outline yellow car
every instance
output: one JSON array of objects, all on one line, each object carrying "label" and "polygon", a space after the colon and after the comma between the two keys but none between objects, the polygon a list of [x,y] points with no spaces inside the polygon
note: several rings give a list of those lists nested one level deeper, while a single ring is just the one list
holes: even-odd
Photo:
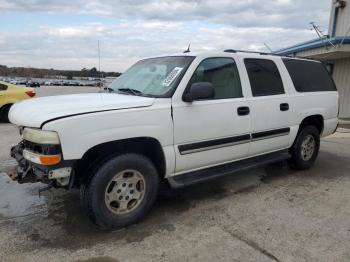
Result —
[{"label": "yellow car", "polygon": [[34,90],[35,89],[29,88],[19,87],[14,85],[3,82],[0,82],[0,121],[4,122],[8,122],[8,113],[10,109],[11,106],[15,103],[19,101],[31,98],[35,96],[36,94]]}]

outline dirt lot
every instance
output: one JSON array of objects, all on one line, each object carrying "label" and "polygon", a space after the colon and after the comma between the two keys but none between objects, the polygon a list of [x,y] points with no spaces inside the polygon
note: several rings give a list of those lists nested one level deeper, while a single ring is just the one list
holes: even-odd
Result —
[{"label": "dirt lot", "polygon": [[[43,184],[31,184],[19,185],[8,178],[5,174],[16,164],[9,157],[10,145],[17,142],[19,138],[16,128],[9,124],[0,124],[0,261],[350,261],[350,129],[341,129],[331,137],[323,139],[318,161],[310,171],[297,172],[289,169],[286,164],[270,165],[235,174],[208,184],[187,188],[168,198],[160,198],[148,218],[139,224],[111,233],[103,233],[96,230],[80,211],[78,192],[67,192],[63,190],[47,192],[40,198],[37,191]],[[71,92],[92,91],[84,89],[79,90],[42,88],[37,94],[44,95]]]}]

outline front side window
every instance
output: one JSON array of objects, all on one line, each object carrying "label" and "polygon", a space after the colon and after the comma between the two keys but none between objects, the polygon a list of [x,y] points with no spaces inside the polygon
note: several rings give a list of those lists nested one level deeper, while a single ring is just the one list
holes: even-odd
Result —
[{"label": "front side window", "polygon": [[195,71],[189,83],[189,86],[195,83],[202,82],[209,82],[213,85],[215,92],[214,100],[215,99],[237,98],[242,97],[242,90],[241,83],[238,70],[236,64],[234,60],[230,58],[209,58],[202,61]]},{"label": "front side window", "polygon": [[111,84],[108,88],[113,91],[135,95],[157,97],[171,97],[182,77],[195,57],[187,56],[169,57],[164,57],[141,60],[135,64],[119,77],[111,83]]},{"label": "front side window", "polygon": [[273,95],[284,94],[283,83],[280,74],[276,65],[273,61],[265,59],[245,59],[244,61],[248,74],[250,82],[252,92],[253,96],[266,96]]}]

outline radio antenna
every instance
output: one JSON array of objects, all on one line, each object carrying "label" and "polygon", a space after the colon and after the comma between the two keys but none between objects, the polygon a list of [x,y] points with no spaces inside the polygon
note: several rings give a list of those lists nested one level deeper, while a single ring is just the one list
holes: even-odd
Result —
[{"label": "radio antenna", "polygon": [[270,48],[268,44],[264,42],[265,43],[263,43],[267,50],[268,49],[270,52],[271,53],[273,53],[272,49]]},{"label": "radio antenna", "polygon": [[190,49],[191,43],[189,43],[187,50],[186,50],[182,53],[189,53],[190,51]]},{"label": "radio antenna", "polygon": [[311,26],[312,26],[311,30],[314,30],[319,38],[320,39],[321,39],[323,43],[325,48],[327,48],[325,41],[326,41],[333,47],[335,47],[335,45],[330,41],[328,36],[324,35],[323,32],[322,32],[317,24],[313,22],[310,22]]}]

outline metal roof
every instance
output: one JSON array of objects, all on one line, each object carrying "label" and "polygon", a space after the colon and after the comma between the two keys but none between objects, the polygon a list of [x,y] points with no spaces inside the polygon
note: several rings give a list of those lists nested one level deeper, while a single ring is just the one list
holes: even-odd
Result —
[{"label": "metal roof", "polygon": [[275,51],[274,54],[285,55],[291,55],[291,54],[303,51],[334,45],[341,44],[350,44],[350,36],[337,36],[339,37],[324,38],[320,38],[309,41],[303,43]]}]

